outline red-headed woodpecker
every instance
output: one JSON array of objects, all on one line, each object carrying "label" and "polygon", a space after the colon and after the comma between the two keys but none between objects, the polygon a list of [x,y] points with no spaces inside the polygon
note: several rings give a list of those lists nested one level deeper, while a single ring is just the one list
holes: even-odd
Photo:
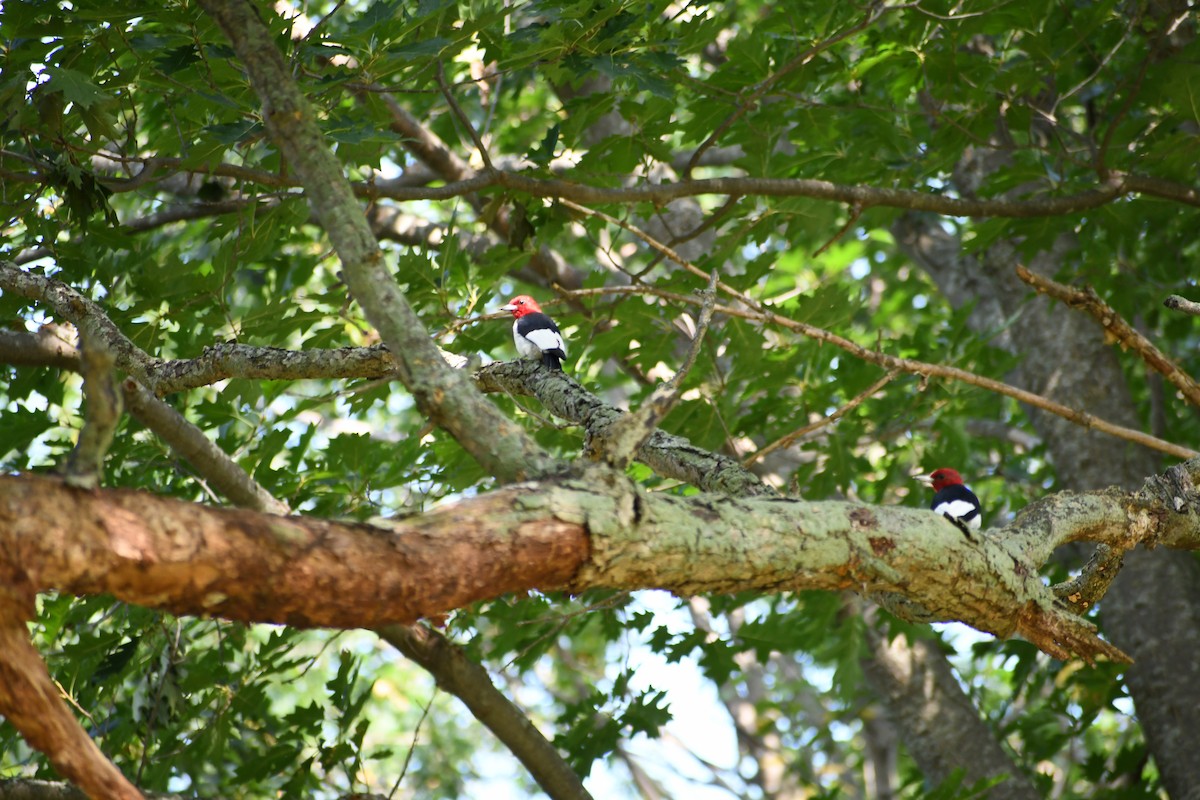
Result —
[{"label": "red-headed woodpecker", "polygon": [[931,486],[935,492],[930,508],[953,522],[969,535],[969,530],[978,530],[981,526],[981,504],[977,497],[965,484],[960,474],[953,468],[938,468],[928,475],[917,476],[916,479]]},{"label": "red-headed woodpecker", "polygon": [[510,300],[501,310],[508,311],[514,316],[513,335],[517,351],[523,358],[539,360],[550,369],[562,371],[561,361],[566,358],[566,347],[558,327],[550,317],[542,312],[539,305],[532,297],[521,295]]}]

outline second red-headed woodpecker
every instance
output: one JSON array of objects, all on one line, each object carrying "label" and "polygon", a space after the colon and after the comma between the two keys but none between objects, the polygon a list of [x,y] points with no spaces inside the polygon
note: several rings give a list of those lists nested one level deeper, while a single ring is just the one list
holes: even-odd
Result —
[{"label": "second red-headed woodpecker", "polygon": [[959,527],[969,536],[970,531],[981,529],[981,504],[977,497],[965,484],[959,472],[951,468],[938,468],[928,475],[915,476],[917,480],[931,486],[935,492],[930,508],[934,511],[944,516]]},{"label": "second red-headed woodpecker", "polygon": [[501,310],[508,311],[514,316],[513,335],[517,351],[523,358],[539,360],[548,368],[562,371],[562,360],[566,358],[566,350],[565,343],[557,325],[549,316],[542,312],[539,305],[532,297],[523,295],[512,298]]}]

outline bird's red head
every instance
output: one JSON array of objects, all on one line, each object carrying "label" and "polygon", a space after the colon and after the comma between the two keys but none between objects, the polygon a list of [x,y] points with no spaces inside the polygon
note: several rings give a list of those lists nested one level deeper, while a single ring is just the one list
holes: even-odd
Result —
[{"label": "bird's red head", "polygon": [[930,484],[936,492],[948,486],[964,484],[964,482],[959,472],[952,468],[940,468],[933,471],[928,477]]},{"label": "bird's red head", "polygon": [[525,295],[520,295],[510,300],[501,310],[511,312],[514,317],[518,319],[528,314],[532,313],[541,312],[540,306],[532,297]]}]

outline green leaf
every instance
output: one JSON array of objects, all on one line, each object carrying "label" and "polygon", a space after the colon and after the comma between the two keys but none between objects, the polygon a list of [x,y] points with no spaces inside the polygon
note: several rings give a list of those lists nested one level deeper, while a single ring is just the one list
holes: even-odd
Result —
[{"label": "green leaf", "polygon": [[89,108],[99,103],[111,100],[111,96],[94,83],[84,74],[65,67],[48,67],[45,72],[50,78],[44,90],[55,93],[61,93],[68,102],[73,103],[83,108]]}]

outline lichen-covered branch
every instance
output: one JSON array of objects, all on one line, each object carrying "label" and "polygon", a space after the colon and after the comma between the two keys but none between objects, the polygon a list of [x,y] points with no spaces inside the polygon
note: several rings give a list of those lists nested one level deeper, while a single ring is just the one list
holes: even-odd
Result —
[{"label": "lichen-covered branch", "polygon": [[[475,381],[483,392],[502,392],[517,396],[535,396],[546,409],[556,416],[583,427],[589,439],[606,439],[609,431],[626,413],[602,401],[565,373],[539,369],[534,361],[515,361],[490,364],[475,372]],[[775,491],[733,459],[697,447],[685,438],[656,430],[636,449],[635,458],[663,477],[683,481],[706,491],[740,497],[775,496]]]},{"label": "lichen-covered branch", "polygon": [[1051,587],[1056,596],[1079,614],[1083,614],[1090,610],[1100,598],[1104,596],[1123,565],[1125,551],[1105,544],[1098,544],[1090,558],[1078,575],[1069,580]]},{"label": "lichen-covered branch", "polygon": [[206,346],[197,358],[163,362],[154,369],[154,386],[159,397],[233,378],[273,380],[321,380],[398,377],[399,366],[385,346],[300,350],[229,343]]},{"label": "lichen-covered branch", "polygon": [[81,492],[44,478],[0,477],[0,553],[21,553],[20,562],[2,565],[35,589],[81,593],[109,592],[127,601],[182,613],[206,613],[242,620],[340,627],[370,627],[414,621],[512,590],[662,589],[684,594],[745,591],[850,590],[863,595],[890,594],[904,597],[928,619],[958,620],[1001,637],[1019,633],[1055,656],[1123,658],[1041,583],[1029,544],[1038,533],[1133,546],[1140,541],[1200,550],[1200,517],[1149,504],[1136,494],[1098,493],[1092,499],[1109,510],[1105,516],[1069,505],[1027,516],[980,542],[966,540],[958,529],[924,509],[708,495],[684,497],[649,492],[609,468],[597,468],[579,477],[515,485],[378,528],[206,508],[133,492]]},{"label": "lichen-covered branch", "polygon": [[1178,295],[1169,295],[1164,302],[1164,306],[1170,309],[1194,316],[1200,316],[1200,302],[1190,300]]},{"label": "lichen-covered branch", "polygon": [[102,343],[113,354],[117,367],[137,377],[140,382],[152,388],[153,384],[150,373],[159,362],[137,347],[108,317],[98,305],[66,284],[37,273],[22,270],[10,262],[0,261],[0,290],[48,304],[60,319],[71,322],[87,336]]}]

